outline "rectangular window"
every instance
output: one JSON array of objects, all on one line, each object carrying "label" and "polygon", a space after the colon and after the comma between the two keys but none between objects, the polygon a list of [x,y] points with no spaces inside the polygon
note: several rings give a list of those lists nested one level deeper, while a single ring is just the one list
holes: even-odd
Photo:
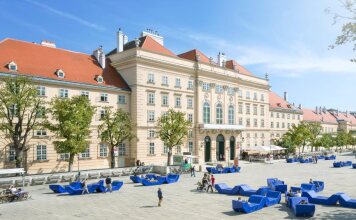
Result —
[{"label": "rectangular window", "polygon": [[106,114],[106,110],[105,109],[101,109],[100,112],[100,120],[103,120]]},{"label": "rectangular window", "polygon": [[285,128],[285,124],[286,123],[282,122],[282,128]]},{"label": "rectangular window", "polygon": [[216,85],[216,93],[223,93],[223,87],[220,85]]},{"label": "rectangular window", "polygon": [[279,113],[276,113],[276,117],[279,118]]},{"label": "rectangular window", "polygon": [[261,119],[261,127],[264,128],[265,126],[265,124],[264,119]]},{"label": "rectangular window", "polygon": [[243,104],[242,103],[238,103],[238,112],[239,114],[243,114]]},{"label": "rectangular window", "polygon": [[190,80],[188,82],[188,89],[192,90],[193,88],[193,82],[194,81]]},{"label": "rectangular window", "polygon": [[261,105],[260,108],[260,115],[263,116],[265,115],[264,110],[265,109],[264,106]]},{"label": "rectangular window", "polygon": [[62,98],[68,98],[69,95],[68,90],[69,89],[59,89],[59,97]]},{"label": "rectangular window", "polygon": [[202,85],[203,91],[207,91],[210,90],[210,84],[205,82],[204,81]]},{"label": "rectangular window", "polygon": [[241,98],[242,98],[243,94],[242,90],[238,90],[238,97]]},{"label": "rectangular window", "polygon": [[118,155],[121,156],[126,156],[126,147],[124,143],[122,143],[118,145]]},{"label": "rectangular window", "polygon": [[290,126],[290,123],[287,123],[287,127],[289,130]]},{"label": "rectangular window", "polygon": [[288,112],[287,117],[287,119],[290,119],[290,114]]},{"label": "rectangular window", "polygon": [[37,154],[35,155],[37,155],[36,159],[39,160],[47,160],[47,154],[46,145],[37,145],[37,152],[36,150]]},{"label": "rectangular window", "polygon": [[151,104],[155,104],[155,94],[153,93],[148,93],[148,102],[146,103]]},{"label": "rectangular window", "polygon": [[276,128],[279,128],[279,122],[276,123]]},{"label": "rectangular window", "polygon": [[153,143],[149,143],[149,155],[154,155],[155,151],[155,144]]},{"label": "rectangular window", "polygon": [[260,101],[264,101],[264,94],[261,94],[260,99]]},{"label": "rectangular window", "polygon": [[14,103],[12,106],[11,104],[9,111],[10,111],[10,115],[12,116],[16,116],[18,112],[17,107],[16,103],[15,105]]},{"label": "rectangular window", "polygon": [[187,107],[189,108],[193,108],[193,98],[190,98],[190,96],[187,100]]},{"label": "rectangular window", "polygon": [[258,127],[258,123],[257,119],[254,119],[254,127]]},{"label": "rectangular window", "polygon": [[250,92],[248,91],[246,91],[246,99],[250,99]]},{"label": "rectangular window", "polygon": [[189,122],[193,122],[193,114],[189,113],[188,116],[188,120]]},{"label": "rectangular window", "polygon": [[238,120],[239,121],[239,125],[243,125],[243,120],[240,116]]},{"label": "rectangular window", "polygon": [[175,87],[177,88],[181,88],[181,80],[178,78],[176,78],[175,81]]},{"label": "rectangular window", "polygon": [[60,156],[60,160],[68,160],[70,155],[69,153],[60,153],[59,156]]},{"label": "rectangular window", "polygon": [[99,145],[99,156],[102,157],[107,157],[108,155],[108,148],[107,144],[103,143],[102,143],[100,144]]},{"label": "rectangular window", "polygon": [[36,136],[46,136],[47,134],[46,130],[36,130],[36,134],[35,132]]},{"label": "rectangular window", "polygon": [[248,117],[246,120],[246,127],[250,127],[250,119]]},{"label": "rectangular window", "polygon": [[162,85],[167,86],[168,86],[168,76],[162,76]]},{"label": "rectangular window", "polygon": [[89,92],[87,91],[81,91],[81,96],[85,96],[85,97],[89,98]]},{"label": "rectangular window", "polygon": [[155,130],[151,129],[148,131],[148,137],[150,138],[154,138],[155,136]]},{"label": "rectangular window", "polygon": [[271,118],[275,117],[274,116],[274,113],[272,111],[271,113]]},{"label": "rectangular window", "polygon": [[283,112],[282,114],[282,118],[284,119],[285,118],[285,114]]},{"label": "rectangular window", "polygon": [[100,96],[100,102],[108,102],[108,94],[104,93],[101,93]]},{"label": "rectangular window", "polygon": [[164,106],[168,106],[168,95],[164,94],[162,96],[162,105]]},{"label": "rectangular window", "polygon": [[41,106],[39,107],[38,108],[36,114],[37,117],[39,118],[43,118],[45,116],[46,112],[46,111],[45,107]]},{"label": "rectangular window", "polygon": [[193,143],[194,142],[190,141],[188,143],[188,151],[191,153],[193,153]]},{"label": "rectangular window", "polygon": [[15,150],[14,146],[9,146],[9,161],[15,161],[15,156],[16,158],[15,154],[16,156],[15,151]]},{"label": "rectangular window", "polygon": [[257,115],[257,105],[253,105],[253,115]]},{"label": "rectangular window", "polygon": [[300,115],[299,116],[298,114],[297,119],[300,120]]},{"label": "rectangular window", "polygon": [[90,150],[88,146],[85,151],[81,153],[81,158],[89,158],[90,156]]},{"label": "rectangular window", "polygon": [[164,143],[163,146],[163,153],[166,154],[168,153],[168,147],[166,143]]},{"label": "rectangular window", "polygon": [[150,122],[154,122],[155,120],[155,112],[153,111],[148,111],[148,121]]},{"label": "rectangular window", "polygon": [[194,131],[190,130],[188,132],[188,138],[193,138],[193,132]]},{"label": "rectangular window", "polygon": [[178,145],[176,147],[176,151],[177,155],[179,153],[181,153],[181,147],[182,146]]},{"label": "rectangular window", "polygon": [[228,91],[227,89],[228,93],[228,95],[234,95],[234,88],[230,87],[228,87]]},{"label": "rectangular window", "polygon": [[257,93],[255,91],[253,98],[253,99],[257,101]]},{"label": "rectangular window", "polygon": [[250,114],[250,104],[246,104],[245,108],[246,106],[246,114]]},{"label": "rectangular window", "polygon": [[37,86],[37,92],[38,96],[46,96],[46,88],[43,86]]},{"label": "rectangular window", "polygon": [[292,119],[294,120],[295,119],[295,115],[293,113],[292,115]]},{"label": "rectangular window", "polygon": [[118,103],[121,104],[126,104],[126,96],[124,95],[119,95],[118,98]]},{"label": "rectangular window", "polygon": [[271,122],[271,128],[274,128],[274,124],[275,123]]},{"label": "rectangular window", "polygon": [[175,107],[180,108],[181,106],[181,97],[180,96],[176,96],[175,99]]},{"label": "rectangular window", "polygon": [[147,83],[154,84],[154,74],[150,73],[148,75],[148,79]]}]

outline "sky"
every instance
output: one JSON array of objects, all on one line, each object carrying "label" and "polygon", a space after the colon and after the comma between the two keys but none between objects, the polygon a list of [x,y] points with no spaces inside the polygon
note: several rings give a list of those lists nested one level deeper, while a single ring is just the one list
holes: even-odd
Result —
[{"label": "sky", "polygon": [[288,100],[296,105],[300,104],[304,107],[313,109],[317,106],[342,110],[356,111],[356,64],[348,61],[356,56],[352,49],[353,45],[349,44],[330,49],[329,47],[341,32],[341,26],[347,20],[340,20],[334,25],[333,15],[326,13],[326,9],[347,15],[339,1],[331,0],[197,0],[132,0],[128,1],[114,0],[97,1],[93,0],[13,0],[0,0],[0,39],[13,38],[33,42],[44,40],[54,41],[58,47],[90,54],[101,44],[107,53],[116,47],[116,33],[120,27],[131,41],[147,28],[157,30],[164,38],[164,43],[167,48],[177,54],[193,49],[198,49],[208,56],[216,59],[218,52],[224,52],[228,59],[234,59],[259,77],[264,77],[265,73],[269,74],[271,89],[282,96],[284,91],[288,91]]}]

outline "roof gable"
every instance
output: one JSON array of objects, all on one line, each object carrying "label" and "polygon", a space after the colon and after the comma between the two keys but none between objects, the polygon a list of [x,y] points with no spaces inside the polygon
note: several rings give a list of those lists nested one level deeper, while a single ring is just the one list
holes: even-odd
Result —
[{"label": "roof gable", "polygon": [[180,57],[184,59],[193,60],[191,61],[196,61],[198,55],[199,57],[199,62],[210,63],[210,59],[203,53],[200,51],[196,49],[195,49],[188,51],[184,53],[178,55],[178,57]]}]

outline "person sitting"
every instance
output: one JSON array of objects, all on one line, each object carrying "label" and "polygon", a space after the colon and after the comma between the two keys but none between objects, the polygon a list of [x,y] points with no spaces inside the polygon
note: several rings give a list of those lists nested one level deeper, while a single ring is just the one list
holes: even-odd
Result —
[{"label": "person sitting", "polygon": [[301,191],[299,189],[295,195],[297,197],[301,197]]},{"label": "person sitting", "polygon": [[311,178],[309,181],[309,184],[313,184],[313,180]]},{"label": "person sitting", "polygon": [[307,204],[309,203],[305,200],[302,200],[298,203],[301,204]]},{"label": "person sitting", "polygon": [[15,185],[11,185],[9,188],[9,192],[14,195],[16,194],[18,190],[17,189],[17,188],[13,186]]}]

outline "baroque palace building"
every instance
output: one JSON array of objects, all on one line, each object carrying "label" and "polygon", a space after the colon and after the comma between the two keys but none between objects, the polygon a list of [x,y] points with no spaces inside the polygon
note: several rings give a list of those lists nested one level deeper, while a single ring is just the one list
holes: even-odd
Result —
[{"label": "baroque palace building", "polygon": [[[171,108],[185,112],[187,119],[193,123],[184,145],[173,148],[173,155],[191,155],[195,157],[195,162],[202,164],[206,162],[231,161],[240,155],[241,150],[254,146],[270,146],[272,139],[281,137],[293,124],[297,125],[302,120],[322,122],[326,132],[336,132],[341,121],[347,131],[356,127],[356,119],[354,114],[346,114],[338,112],[318,111],[318,113],[297,107],[287,101],[286,93],[283,99],[270,90],[268,75],[262,78],[255,75],[233,60],[227,60],[224,53],[219,53],[216,60],[208,57],[196,49],[180,54],[175,54],[164,46],[164,37],[151,30],[143,31],[139,37],[129,41],[127,36],[119,29],[116,36],[117,47],[105,55],[103,48],[98,48],[91,55],[57,48],[54,43],[43,41],[39,44],[10,39],[6,39],[0,42],[0,77],[23,75],[32,77],[37,86],[39,95],[47,101],[57,96],[64,98],[80,95],[89,96],[90,102],[98,108],[91,126],[90,144],[86,151],[80,154],[80,170],[109,168],[108,144],[100,142],[97,129],[101,118],[105,113],[104,106],[123,109],[130,112],[135,123],[137,138],[129,143],[123,143],[115,149],[119,167],[134,166],[136,160],[140,160],[146,164],[165,165],[167,160],[167,147],[157,136],[156,120],[163,115]],[[67,170],[67,154],[57,154],[52,143],[54,135],[45,130],[35,130],[29,143],[31,148],[28,154],[29,173],[60,172]],[[8,138],[4,135],[0,144],[0,168],[14,167],[14,151]],[[335,119],[336,127],[329,120],[329,116]],[[73,170],[77,169],[75,160]],[[328,113],[328,117],[322,115]]]}]

